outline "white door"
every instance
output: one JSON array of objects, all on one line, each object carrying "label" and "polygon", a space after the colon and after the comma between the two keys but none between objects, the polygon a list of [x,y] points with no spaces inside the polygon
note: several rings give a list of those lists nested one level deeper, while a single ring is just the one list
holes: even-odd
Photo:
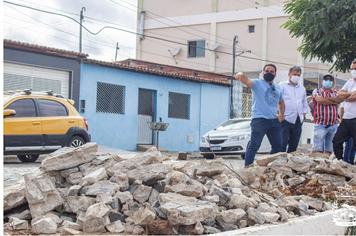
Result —
[{"label": "white door", "polygon": [[57,70],[33,66],[19,64],[7,62],[4,63],[4,91],[8,91],[10,90],[14,91],[18,90],[31,89],[34,91],[44,91],[53,90],[55,93],[60,94],[67,98],[71,97],[69,93],[70,83],[70,75],[68,71]]}]

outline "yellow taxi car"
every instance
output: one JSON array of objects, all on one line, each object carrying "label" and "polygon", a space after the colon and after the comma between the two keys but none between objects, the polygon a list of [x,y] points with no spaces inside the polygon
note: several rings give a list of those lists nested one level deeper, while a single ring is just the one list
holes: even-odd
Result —
[{"label": "yellow taxi car", "polygon": [[81,117],[74,106],[74,101],[55,94],[51,91],[44,93],[32,92],[30,89],[25,91],[4,97],[4,155],[17,155],[18,159],[24,162],[33,162],[37,160],[40,154],[50,153],[64,146],[78,147],[91,140],[88,131],[88,125],[85,119]]}]

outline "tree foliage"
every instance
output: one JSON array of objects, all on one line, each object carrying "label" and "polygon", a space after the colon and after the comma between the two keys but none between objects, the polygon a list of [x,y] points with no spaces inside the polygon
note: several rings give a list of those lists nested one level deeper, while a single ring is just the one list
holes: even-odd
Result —
[{"label": "tree foliage", "polygon": [[289,30],[292,37],[302,37],[303,40],[301,45],[298,49],[301,53],[303,57],[308,59],[317,58],[323,62],[333,63],[332,69],[340,70],[345,72],[350,66],[352,60],[356,58],[356,0],[289,0],[284,6],[285,12],[290,15],[289,20],[282,26]]}]

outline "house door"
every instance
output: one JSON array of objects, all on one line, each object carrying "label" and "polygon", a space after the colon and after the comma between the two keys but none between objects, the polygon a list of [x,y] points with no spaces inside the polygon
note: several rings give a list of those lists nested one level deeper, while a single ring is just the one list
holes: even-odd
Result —
[{"label": "house door", "polygon": [[154,121],[155,119],[155,97],[156,91],[152,90],[144,89],[139,89],[138,108],[138,144],[153,144],[153,132],[150,128],[150,122]]}]

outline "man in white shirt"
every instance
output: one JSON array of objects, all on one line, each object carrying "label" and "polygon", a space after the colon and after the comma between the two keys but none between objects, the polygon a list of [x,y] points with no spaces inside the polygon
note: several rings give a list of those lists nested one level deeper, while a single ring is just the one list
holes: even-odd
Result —
[{"label": "man in white shirt", "polygon": [[281,82],[280,85],[282,89],[282,96],[285,103],[285,121],[282,122],[282,134],[283,150],[288,152],[288,153],[296,151],[301,136],[302,128],[302,124],[304,120],[309,108],[306,96],[306,91],[301,81],[301,67],[297,66],[293,66],[289,71],[289,80]]},{"label": "man in white shirt", "polygon": [[344,113],[343,118],[338,128],[333,140],[333,147],[335,155],[337,159],[343,159],[343,143],[351,137],[354,139],[353,145],[353,149],[356,149],[356,141],[355,143],[356,137],[356,60],[354,60],[351,65],[351,79],[347,81],[343,87],[338,93],[348,93],[350,94],[344,103]]}]

